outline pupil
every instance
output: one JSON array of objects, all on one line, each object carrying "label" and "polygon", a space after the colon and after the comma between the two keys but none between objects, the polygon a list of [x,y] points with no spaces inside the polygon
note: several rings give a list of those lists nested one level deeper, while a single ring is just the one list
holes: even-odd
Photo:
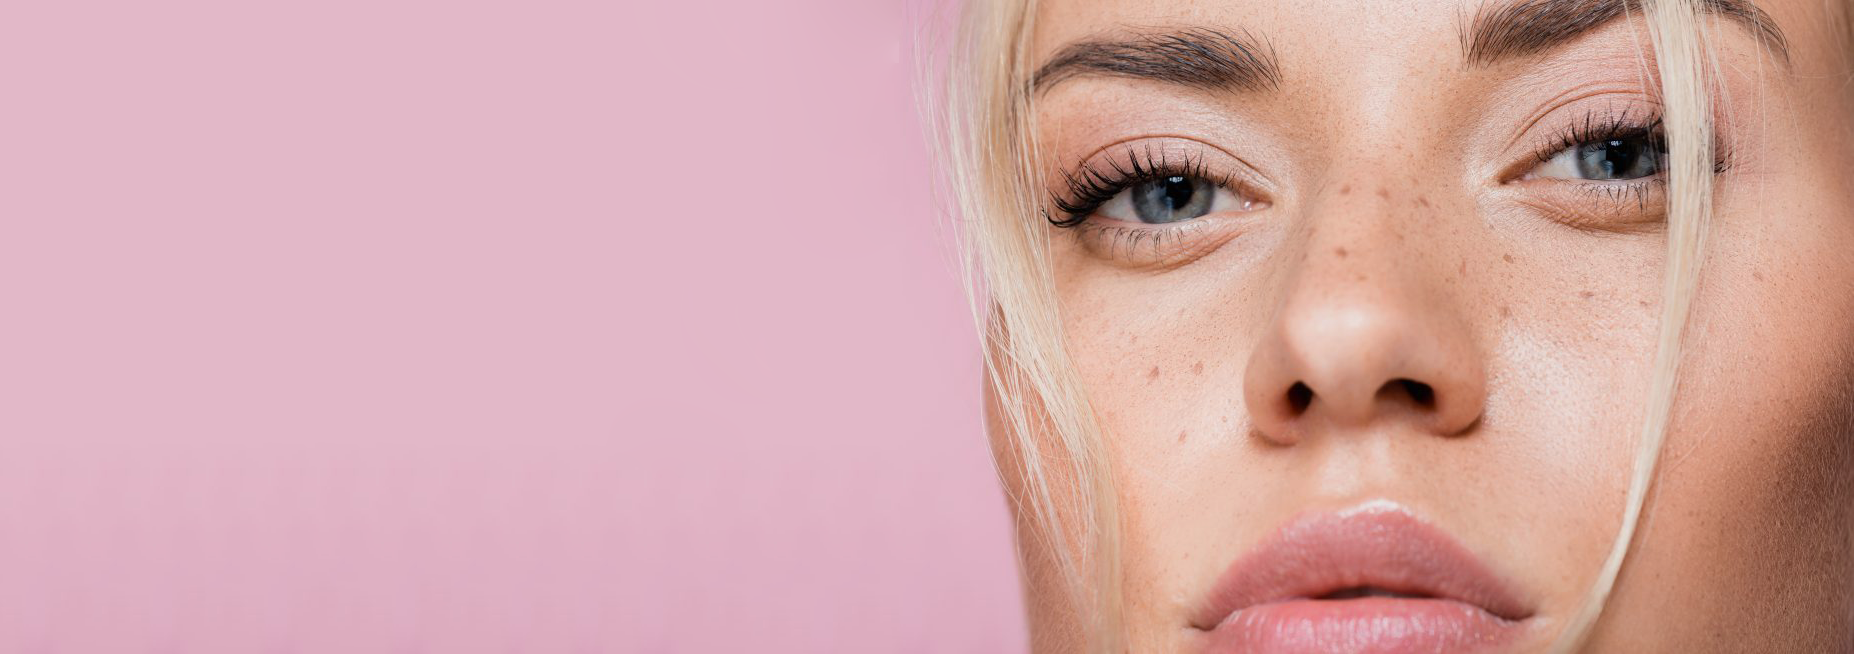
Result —
[{"label": "pupil", "polygon": [[1184,176],[1173,176],[1165,179],[1163,188],[1168,209],[1175,211],[1183,207],[1188,206],[1195,190]]},{"label": "pupil", "polygon": [[1612,140],[1607,143],[1607,160],[1605,164],[1606,170],[1613,176],[1620,172],[1632,170],[1635,159],[1639,156],[1639,149],[1626,142],[1618,140]]}]

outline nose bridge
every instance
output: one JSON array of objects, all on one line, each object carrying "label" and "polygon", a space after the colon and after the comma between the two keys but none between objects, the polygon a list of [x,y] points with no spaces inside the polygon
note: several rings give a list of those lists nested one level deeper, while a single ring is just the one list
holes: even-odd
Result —
[{"label": "nose bridge", "polygon": [[1474,422],[1483,404],[1484,377],[1468,326],[1445,290],[1460,274],[1441,263],[1450,243],[1448,224],[1430,197],[1437,194],[1412,182],[1400,185],[1379,171],[1397,170],[1388,166],[1358,165],[1306,201],[1300,254],[1285,279],[1282,299],[1252,357],[1245,381],[1245,398],[1262,433],[1289,442],[1315,424],[1356,426],[1395,415],[1414,416],[1426,431],[1455,434]]},{"label": "nose bridge", "polygon": [[1329,313],[1355,328],[1378,327],[1418,305],[1437,306],[1442,284],[1448,280],[1447,270],[1436,262],[1448,246],[1447,221],[1438,215],[1431,191],[1409,182],[1398,186],[1388,175],[1354,174],[1328,187],[1306,204],[1303,250],[1289,278],[1284,310]]}]

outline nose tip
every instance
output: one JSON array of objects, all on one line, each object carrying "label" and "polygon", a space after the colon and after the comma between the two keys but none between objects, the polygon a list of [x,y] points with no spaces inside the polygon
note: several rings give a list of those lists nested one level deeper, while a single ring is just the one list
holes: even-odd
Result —
[{"label": "nose tip", "polygon": [[1291,445],[1317,429],[1359,427],[1381,422],[1402,421],[1424,432],[1450,437],[1468,430],[1481,416],[1485,398],[1485,377],[1477,354],[1465,327],[1445,313],[1380,293],[1362,297],[1289,302],[1255,348],[1245,374],[1244,397],[1258,432],[1274,443]]}]

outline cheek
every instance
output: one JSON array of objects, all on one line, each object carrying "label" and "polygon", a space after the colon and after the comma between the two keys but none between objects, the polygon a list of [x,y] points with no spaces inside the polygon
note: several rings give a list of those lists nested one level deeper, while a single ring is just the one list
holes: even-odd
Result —
[{"label": "cheek", "polygon": [[[1637,557],[1621,582],[1615,611],[1630,616],[1611,629],[1615,641],[1662,639],[1672,632],[1701,635],[1738,634],[1741,643],[1784,643],[1809,652],[1846,648],[1854,611],[1854,435],[1854,259],[1844,254],[1854,247],[1854,219],[1842,202],[1824,202],[1807,188],[1770,187],[1760,197],[1786,200],[1759,203],[1756,211],[1722,212],[1690,334],[1680,397]],[[1682,625],[1715,624],[1717,632],[1695,632]]]},{"label": "cheek", "polygon": [[1252,289],[1266,287],[1262,272],[1235,279],[1178,274],[1155,277],[1123,276],[1106,269],[1065,271],[1062,295],[1073,364],[1088,391],[1111,453],[1122,522],[1121,542],[1129,636],[1141,651],[1177,651],[1178,621],[1159,617],[1184,613],[1190,605],[1189,582],[1210,578],[1230,561],[1209,544],[1229,544],[1231,525],[1265,524],[1248,499],[1269,479],[1253,470],[1257,463],[1242,391],[1244,368],[1266,312]]},{"label": "cheek", "polygon": [[1749,368],[1764,374],[1706,368],[1712,377],[1683,387],[1692,399],[1676,417],[1635,555],[1626,571],[1613,607],[1616,618],[1611,642],[1664,642],[1668,634],[1704,635],[1685,626],[1709,623],[1715,631],[1693,645],[1719,645],[1719,633],[1729,633],[1740,645],[1796,651],[1833,651],[1845,646],[1854,606],[1849,590],[1854,581],[1854,447],[1850,440],[1850,404],[1845,363],[1797,368]]},{"label": "cheek", "polygon": [[1133,480],[1152,475],[1165,476],[1187,462],[1234,450],[1249,429],[1241,392],[1244,368],[1265,315],[1257,289],[1266,288],[1266,272],[1200,274],[1189,272],[1159,276],[1124,274],[1104,267],[1067,270],[1060,293],[1072,360],[1108,437],[1108,446]]}]

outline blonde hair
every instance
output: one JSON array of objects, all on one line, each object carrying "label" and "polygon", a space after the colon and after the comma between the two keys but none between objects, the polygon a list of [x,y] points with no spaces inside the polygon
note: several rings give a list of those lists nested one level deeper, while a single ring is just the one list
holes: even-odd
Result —
[{"label": "blonde hair", "polygon": [[[1068,357],[1049,255],[1048,232],[1038,219],[1041,181],[1031,99],[1028,43],[1037,0],[968,0],[944,62],[932,128],[960,222],[956,230],[972,312],[982,336],[985,377],[1004,446],[996,455],[1000,475],[1020,479],[1023,495],[1009,499],[1028,532],[1020,533],[1019,556],[1024,556],[1025,538],[1044,541],[1068,584],[1067,600],[1081,616],[1091,652],[1120,652],[1125,646],[1120,616],[1119,515],[1111,464],[1094,411]],[[1667,431],[1677,385],[1683,330],[1695,295],[1711,209],[1714,160],[1708,71],[1713,70],[1699,0],[1646,0],[1643,14],[1650,32],[1661,84],[1668,144],[1668,245],[1662,307],[1646,415],[1639,429],[1622,525],[1580,611],[1568,621],[1553,650],[1577,650],[1597,623],[1633,542]]]},{"label": "blonde hair", "polygon": [[1100,651],[1117,650],[1119,617],[1118,516],[1111,469],[1093,411],[1067,356],[1045,233],[1037,222],[1038,158],[1029,100],[1028,38],[1035,2],[980,2],[967,4],[945,69],[943,124],[935,131],[950,137],[938,141],[959,214],[967,218],[958,234],[968,295],[984,342],[985,378],[1011,451],[999,453],[1000,473],[1022,479],[1025,495],[1010,498],[1015,511],[1032,517],[1028,536],[1048,544],[1071,593],[1066,599],[1090,618],[1090,641]]}]

